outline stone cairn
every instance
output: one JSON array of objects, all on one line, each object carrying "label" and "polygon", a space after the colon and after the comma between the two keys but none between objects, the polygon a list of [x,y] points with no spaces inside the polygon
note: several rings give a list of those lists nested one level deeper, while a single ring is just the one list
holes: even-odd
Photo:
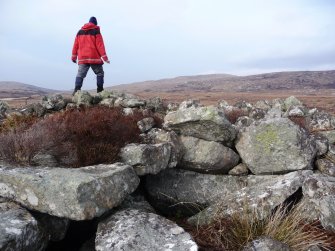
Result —
[{"label": "stone cairn", "polygon": [[[11,110],[4,102],[0,102],[0,119],[14,114],[33,114],[42,117],[49,113],[84,105],[100,105],[112,107],[122,107],[125,114],[130,114],[135,110],[152,111],[164,114],[163,128],[153,128],[154,120],[150,116],[138,122],[144,143],[126,145],[120,152],[121,162],[70,169],[58,167],[54,160],[50,165],[50,156],[36,156],[36,167],[12,167],[0,161],[0,250],[46,250],[50,242],[58,242],[64,239],[72,222],[91,221],[96,223],[96,233],[79,250],[198,250],[198,246],[187,232],[165,216],[179,216],[188,217],[188,224],[199,225],[210,223],[219,212],[228,216],[241,211],[246,206],[259,211],[260,217],[265,217],[278,206],[291,200],[299,200],[302,204],[301,215],[308,220],[319,220],[325,229],[335,231],[335,117],[317,109],[309,109],[294,97],[269,101],[259,101],[254,104],[239,102],[233,106],[222,100],[215,106],[204,106],[194,100],[183,101],[180,105],[170,104],[165,108],[161,99],[157,98],[146,100],[124,93],[104,91],[99,96],[91,96],[88,92],[78,91],[71,101],[59,95],[44,97],[41,103],[33,104],[19,110]],[[273,240],[264,237],[257,245],[273,245]],[[283,243],[279,243],[283,250],[289,250]],[[299,125],[292,121],[300,121]]]}]

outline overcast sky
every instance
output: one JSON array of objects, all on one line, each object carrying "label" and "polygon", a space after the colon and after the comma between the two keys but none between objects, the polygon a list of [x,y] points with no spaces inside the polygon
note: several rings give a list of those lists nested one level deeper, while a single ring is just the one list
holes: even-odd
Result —
[{"label": "overcast sky", "polygon": [[[106,86],[117,84],[187,75],[218,73],[226,73],[240,75],[289,70],[324,70],[335,69],[335,0],[329,0],[112,0],[0,0],[0,15],[2,23],[0,31],[0,81],[16,81],[53,89],[73,89],[77,66],[70,61],[72,47],[76,33],[92,16],[96,16],[104,39],[106,49],[112,63],[104,65]],[[84,81],[84,88],[95,88],[95,75],[91,72]]]}]

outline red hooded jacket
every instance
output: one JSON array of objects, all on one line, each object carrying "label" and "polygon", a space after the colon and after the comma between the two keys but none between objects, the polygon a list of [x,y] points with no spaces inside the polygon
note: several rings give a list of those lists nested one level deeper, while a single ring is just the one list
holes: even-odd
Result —
[{"label": "red hooded jacket", "polygon": [[102,36],[100,32],[100,27],[92,23],[86,23],[79,31],[76,36],[73,47],[72,52],[72,60],[77,60],[78,56],[78,64],[103,64],[103,60],[108,62],[108,58],[105,51],[105,48]]}]

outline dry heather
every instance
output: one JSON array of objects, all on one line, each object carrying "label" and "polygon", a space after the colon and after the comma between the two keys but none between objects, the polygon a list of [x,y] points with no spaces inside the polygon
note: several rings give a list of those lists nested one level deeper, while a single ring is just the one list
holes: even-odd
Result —
[{"label": "dry heather", "polygon": [[[136,112],[132,115],[126,116],[123,114],[122,109],[117,108],[98,107],[75,109],[63,112],[53,114],[43,119],[37,119],[30,117],[24,117],[6,120],[0,134],[0,158],[10,163],[23,165],[32,164],[34,156],[39,153],[43,153],[50,154],[55,157],[58,162],[65,166],[72,167],[77,167],[102,163],[112,163],[118,160],[120,148],[129,143],[136,143],[140,142],[140,132],[136,123],[145,117],[141,112]],[[155,118],[157,122],[160,119]]]}]

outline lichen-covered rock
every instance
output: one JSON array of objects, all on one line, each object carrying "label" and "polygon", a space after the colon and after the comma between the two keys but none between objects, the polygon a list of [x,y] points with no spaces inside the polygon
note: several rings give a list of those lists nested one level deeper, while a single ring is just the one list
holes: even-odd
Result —
[{"label": "lichen-covered rock", "polygon": [[254,105],[255,108],[261,109],[266,111],[270,109],[271,109],[271,103],[267,100],[259,100],[261,101],[257,101]]},{"label": "lichen-covered rock", "polygon": [[314,135],[314,140],[316,145],[317,153],[316,152],[317,156],[318,157],[322,156],[328,152],[329,147],[329,143],[328,139],[321,134],[316,134],[318,135]]},{"label": "lichen-covered rock", "polygon": [[302,216],[308,220],[312,222],[316,220],[319,220],[324,228],[329,229],[327,230],[335,231],[335,178],[327,175],[321,174],[314,174],[305,180],[302,187],[302,191],[304,196],[301,203],[303,204]]},{"label": "lichen-covered rock", "polygon": [[288,172],[303,169],[312,169],[313,160],[316,154],[316,150],[315,143],[309,135],[288,119],[284,118],[271,119],[263,120],[258,123],[254,123],[240,132],[236,141],[236,148],[240,155],[243,161],[254,174],[275,174]]},{"label": "lichen-covered rock", "polygon": [[250,126],[254,121],[255,120],[247,116],[241,116],[243,117],[239,117],[235,123],[234,126],[237,131],[241,130],[242,128]]},{"label": "lichen-covered rock", "polygon": [[146,105],[146,101],[138,98],[125,98],[120,101],[120,105],[123,107],[133,108],[138,107],[144,107]]},{"label": "lichen-covered rock", "polygon": [[307,109],[301,106],[291,106],[291,108],[290,106],[285,114],[285,116],[288,116],[301,117],[305,116],[306,110]]},{"label": "lichen-covered rock", "polygon": [[310,122],[308,126],[310,131],[317,131],[334,130],[335,128],[335,117],[325,112],[316,112],[316,113],[312,115]]},{"label": "lichen-covered rock", "polygon": [[266,114],[266,111],[262,109],[257,108],[253,108],[249,113],[249,117],[255,120],[259,120],[264,118]]},{"label": "lichen-covered rock", "polygon": [[55,157],[52,154],[48,153],[37,153],[32,159],[31,161],[32,165],[36,166],[49,167],[54,167],[59,166],[59,164]]},{"label": "lichen-covered rock", "polygon": [[263,237],[258,238],[248,243],[246,246],[242,251],[291,251],[290,247],[286,244],[271,238],[267,236],[263,236]]},{"label": "lichen-covered rock", "polygon": [[168,143],[161,143],[159,144],[129,144],[125,146],[125,147],[121,149],[120,156],[123,162],[132,166],[138,175],[140,176],[148,174],[156,174],[162,170],[168,167],[171,151],[171,145]]},{"label": "lichen-covered rock", "polygon": [[171,145],[171,153],[169,162],[168,167],[172,168],[177,166],[177,165],[180,161],[184,153],[183,151],[184,151],[183,147],[177,135],[174,131],[166,131],[158,128],[154,128],[147,133],[148,134],[143,135],[145,143],[151,144],[168,143]]},{"label": "lichen-covered rock", "polygon": [[96,251],[122,250],[132,251],[164,251],[168,250],[175,251],[197,251],[198,247],[189,234],[175,223],[156,214],[138,209],[127,209],[117,212],[108,218],[99,223],[95,243]]},{"label": "lichen-covered rock", "polygon": [[318,170],[322,173],[327,175],[334,176],[335,178],[335,162],[332,161],[328,159],[324,158],[322,159],[318,159],[315,164]]},{"label": "lichen-covered rock", "polygon": [[303,105],[302,102],[295,97],[293,96],[289,96],[291,97],[286,98],[283,103],[284,106],[283,107],[285,111],[289,110],[290,107],[295,106],[301,106]]},{"label": "lichen-covered rock", "polygon": [[154,98],[149,98],[146,102],[146,108],[152,111],[157,112],[164,112],[165,110],[165,109],[162,99],[158,97],[152,97]]},{"label": "lichen-covered rock", "polygon": [[154,125],[155,127],[155,122],[153,118],[152,117],[149,117],[145,118],[137,122],[137,125],[141,132],[146,132],[153,128]]},{"label": "lichen-covered rock", "polygon": [[75,220],[82,220],[91,219],[100,215],[112,208],[119,205],[125,197],[136,189],[139,183],[139,179],[131,166],[119,163],[84,167],[76,169],[54,168],[43,168],[39,169],[35,168],[0,168],[0,196],[11,199],[18,202],[28,208],[41,212],[47,213],[54,216],[63,217]]},{"label": "lichen-covered rock", "polygon": [[4,114],[10,109],[8,103],[4,101],[0,100],[0,114]]},{"label": "lichen-covered rock", "polygon": [[229,216],[235,213],[243,213],[244,214],[249,213],[254,214],[255,212],[259,219],[263,219],[271,213],[273,209],[281,204],[301,188],[303,183],[307,177],[311,176],[314,172],[307,170],[309,171],[301,171],[293,172],[283,175],[268,175],[258,176],[250,175],[246,177],[246,184],[243,188],[230,191],[229,195],[224,197],[218,198],[216,203],[210,206],[196,215],[189,218],[188,222],[195,225],[202,225],[207,224],[218,218]]},{"label": "lichen-covered rock", "polygon": [[45,249],[48,241],[46,233],[44,233],[41,227],[35,218],[25,209],[13,203],[9,202],[0,202],[0,250],[7,251],[33,251],[41,251]]},{"label": "lichen-covered rock", "polygon": [[33,115],[39,117],[41,117],[45,115],[46,111],[46,109],[42,104],[38,103],[33,103],[28,105],[24,108],[20,112],[26,115]]},{"label": "lichen-covered rock", "polygon": [[181,136],[180,140],[184,148],[184,154],[179,165],[180,168],[187,170],[198,171],[196,172],[206,173],[219,174],[217,173],[225,174],[229,172],[232,168],[238,164],[239,160],[239,156],[231,149],[217,142],[204,140],[192,137]]},{"label": "lichen-covered rock", "polygon": [[236,131],[231,124],[225,117],[222,111],[212,106],[203,107],[199,107],[191,106],[192,107],[180,108],[176,111],[170,112],[165,116],[164,121],[164,126],[173,130],[180,134],[186,136],[190,136],[210,141],[215,141],[222,142],[226,144],[231,142],[235,139],[236,135]]},{"label": "lichen-covered rock", "polygon": [[321,131],[317,133],[320,134],[327,138],[330,145],[331,144],[335,144],[335,130],[331,130],[327,131]]},{"label": "lichen-covered rock", "polygon": [[59,111],[66,107],[67,103],[62,95],[58,94],[57,95],[51,96],[44,96],[42,99],[42,106],[46,109],[48,110]]},{"label": "lichen-covered rock", "polygon": [[114,103],[116,99],[114,98],[105,98],[107,99],[103,99],[102,102],[101,100],[99,104],[105,106],[110,107],[114,107]]},{"label": "lichen-covered rock", "polygon": [[93,99],[93,98],[89,92],[85,91],[77,91],[73,97],[73,102],[78,106],[83,105],[88,106],[92,105]]}]

